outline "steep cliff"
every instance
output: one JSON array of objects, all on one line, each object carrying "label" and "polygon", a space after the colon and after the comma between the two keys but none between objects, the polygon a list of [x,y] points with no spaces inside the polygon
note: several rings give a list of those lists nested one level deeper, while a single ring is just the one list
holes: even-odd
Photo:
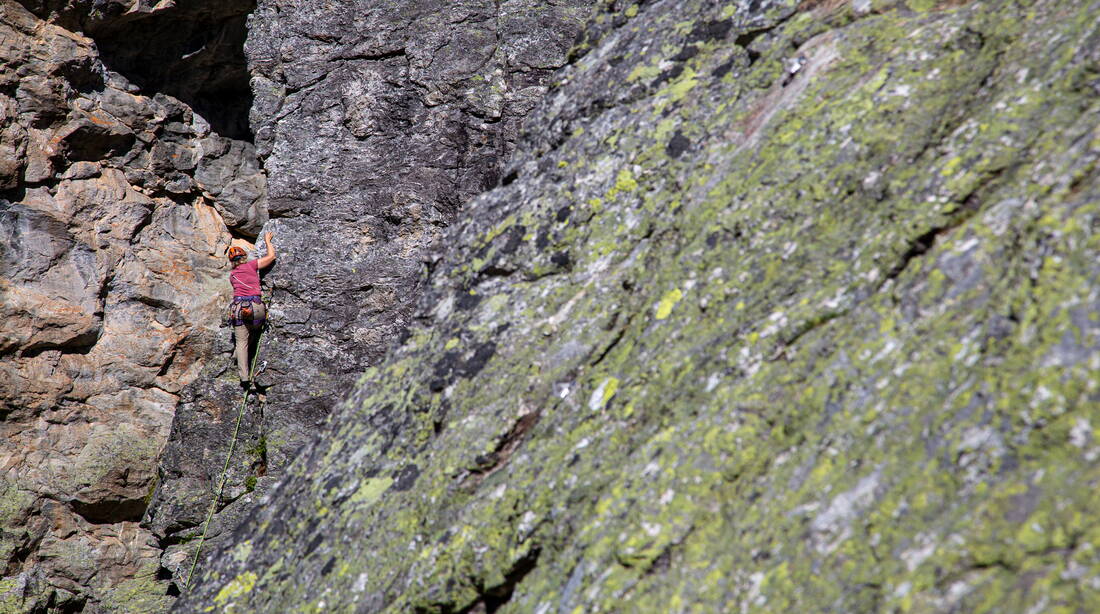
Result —
[{"label": "steep cliff", "polygon": [[[151,531],[139,525],[155,483],[156,468],[181,392],[219,352],[215,334],[220,306],[225,299],[223,251],[230,240],[229,228],[263,223],[248,216],[264,193],[264,181],[250,140],[225,136],[185,103],[149,85],[139,88],[133,62],[109,53],[112,40],[132,38],[154,22],[186,17],[186,11],[162,4],[154,8],[139,2],[50,3],[0,3],[0,486],[0,612],[163,611],[169,604],[167,577],[158,576],[160,546]],[[153,62],[184,53],[165,47],[173,39],[152,37],[137,55]],[[249,4],[222,3],[206,26],[238,17],[240,37]],[[224,72],[195,64],[204,54],[191,54],[192,60],[176,62],[174,75],[216,77]]]},{"label": "steep cliff", "polygon": [[239,395],[217,313],[226,295],[222,249],[274,228],[281,260],[266,278],[275,320],[264,341],[266,403],[249,404],[196,585],[176,606],[177,612],[390,611],[1097,611],[1100,580],[1095,509],[1100,453],[1100,244],[1100,3],[1093,0],[626,0],[292,1],[24,0],[0,8],[0,612],[161,612],[182,583],[228,449]]},{"label": "steep cliff", "polygon": [[[1100,232],[1100,3],[1089,0],[741,0],[606,1],[552,91],[530,116],[499,186],[469,204],[428,263],[423,300],[409,339],[364,377],[251,518],[201,566],[199,584],[176,604],[179,612],[770,611],[1093,611],[1100,608],[1097,506],[1100,408]],[[390,138],[373,164],[400,169],[418,140],[378,128],[377,115],[424,118],[434,97],[407,106],[386,79],[416,79],[416,53],[369,38],[384,11],[332,13],[333,20],[365,35],[337,51],[342,38],[308,34],[330,14],[295,5],[285,16],[316,46],[252,60],[275,85],[258,78],[256,109],[289,109],[256,131],[261,152],[303,151],[302,164],[270,164],[272,205],[297,227],[346,228],[425,201],[352,181],[329,171],[348,155],[325,131],[340,126],[365,139]],[[396,220],[368,226],[359,244],[340,236],[333,260],[310,260],[320,241],[287,246],[301,272],[349,294],[347,267],[366,293],[379,291],[370,249],[402,236]],[[379,104],[351,114],[339,95],[299,96],[323,75],[351,92],[377,82]],[[317,67],[333,53],[374,64],[339,78]],[[328,327],[368,347],[373,339],[350,313]],[[285,299],[284,326],[326,324],[292,308],[302,297]],[[310,117],[314,142],[277,134]],[[441,36],[427,16],[407,21],[410,33]],[[326,391],[321,373],[311,372],[297,383]],[[341,359],[324,340],[316,365]],[[488,183],[487,176],[455,188],[456,198]],[[285,342],[298,356],[309,341]]]},{"label": "steep cliff", "polygon": [[[404,328],[418,292],[424,252],[467,199],[493,185],[513,146],[521,119],[544,93],[590,12],[590,0],[378,4],[370,2],[321,9],[313,3],[191,0],[26,0],[0,3],[0,149],[0,223],[2,314],[0,325],[0,463],[4,468],[0,514],[0,611],[139,612],[164,610],[183,584],[231,445],[237,446],[209,533],[214,542],[241,521],[365,368],[380,357]],[[265,225],[277,231],[282,258],[266,279],[275,323],[264,339],[266,403],[250,403],[236,441],[231,438],[240,393],[229,358],[228,333],[216,329],[228,289],[223,253],[230,240],[248,246]],[[269,197],[263,163],[275,169]]]},{"label": "steep cliff", "polygon": [[[311,1],[262,1],[252,15],[246,48],[255,96],[252,114],[257,151],[269,176],[263,210],[281,255],[265,279],[273,321],[260,350],[267,369],[256,379],[264,388],[266,404],[249,406],[239,454],[230,465],[227,495],[209,533],[216,540],[233,528],[278,477],[367,367],[377,362],[405,328],[419,292],[425,252],[458,213],[460,205],[497,182],[523,118],[547,90],[552,70],[565,64],[566,55],[590,11],[590,0],[465,0],[461,2],[349,2],[323,6]],[[161,478],[145,521],[168,548],[163,562],[182,584],[229,446],[239,389],[221,363],[211,363],[206,374],[185,390],[159,470]]]}]

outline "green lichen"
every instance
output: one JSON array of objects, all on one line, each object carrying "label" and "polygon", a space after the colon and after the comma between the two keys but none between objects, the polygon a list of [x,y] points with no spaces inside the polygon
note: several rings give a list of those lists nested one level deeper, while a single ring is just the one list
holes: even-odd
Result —
[{"label": "green lichen", "polygon": [[678,288],[674,288],[663,296],[657,306],[654,317],[658,320],[663,320],[669,317],[674,307],[683,297],[682,291]]},{"label": "green lichen", "polygon": [[[1099,103],[1087,85],[1097,22],[1088,8],[1038,0],[1014,4],[878,2],[864,15],[845,4],[822,3],[800,18],[792,1],[768,5],[767,31],[754,38],[752,63],[728,41],[697,41],[681,72],[654,84],[686,43],[679,38],[736,9],[689,2],[637,14],[626,27],[646,28],[649,44],[632,46],[619,67],[579,62],[572,82],[631,83],[631,99],[587,122],[546,155],[548,176],[526,177],[486,209],[493,216],[455,234],[453,252],[430,280],[443,297],[473,289],[484,301],[414,335],[362,383],[355,404],[342,411],[315,457],[294,470],[295,500],[279,502],[288,528],[257,535],[248,566],[265,565],[257,590],[240,597],[258,610],[353,609],[370,597],[394,611],[475,611],[508,594],[507,611],[736,611],[1092,611],[1098,599],[1079,587],[1100,581],[1097,523],[1090,521],[1099,490],[1100,298],[1096,290],[1100,190]],[[486,243],[480,232],[511,218],[531,229],[514,257],[520,273],[483,279],[463,268]],[[295,582],[327,568],[322,597]],[[472,366],[473,349],[492,342],[492,356]],[[242,562],[219,573],[218,587],[244,568]],[[668,146],[677,133],[687,142],[682,152]],[[568,268],[549,261],[568,250]]]},{"label": "green lichen", "polygon": [[0,614],[21,614],[28,611],[28,605],[20,594],[16,592],[18,585],[18,579],[10,577],[0,578]]},{"label": "green lichen", "polygon": [[638,184],[630,169],[621,169],[618,174],[614,185],[609,191],[607,195],[607,199],[613,199],[619,192],[632,192],[638,188]]},{"label": "green lichen", "polygon": [[261,435],[254,445],[246,450],[246,454],[255,457],[262,458],[266,457],[268,451],[267,447],[268,443],[266,436]]},{"label": "green lichen", "polygon": [[96,597],[101,611],[114,614],[160,614],[168,611],[175,599],[167,594],[168,582],[158,579],[158,565],[154,563],[142,566],[134,576],[102,591],[97,591]]},{"label": "green lichen", "polygon": [[239,562],[243,562],[247,561],[253,549],[252,540],[246,540],[235,545],[232,550],[232,557]]},{"label": "green lichen", "polygon": [[244,572],[222,587],[214,598],[214,602],[224,609],[222,611],[229,612],[235,610],[235,600],[246,595],[252,591],[255,587],[257,576],[254,572]]},{"label": "green lichen", "polygon": [[362,505],[370,505],[378,501],[394,481],[390,478],[372,478],[364,481],[364,482],[351,498],[351,502]]}]

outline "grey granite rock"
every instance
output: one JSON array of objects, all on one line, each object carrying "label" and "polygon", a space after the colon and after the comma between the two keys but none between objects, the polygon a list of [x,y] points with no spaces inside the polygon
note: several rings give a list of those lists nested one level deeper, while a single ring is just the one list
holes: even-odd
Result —
[{"label": "grey granite rock", "polygon": [[[1096,405],[1100,388],[1100,263],[1099,4],[1093,0],[953,1],[658,0],[602,3],[554,88],[529,116],[500,185],[466,205],[428,262],[423,295],[407,340],[365,374],[353,393],[289,467],[267,505],[204,565],[199,585],[176,603],[176,611],[515,612],[1087,612],[1100,608],[1097,503],[1100,469]],[[300,88],[324,76],[323,38],[285,75]],[[322,190],[320,166],[292,170],[295,191]],[[319,117],[344,117],[334,97],[310,103]],[[432,30],[423,36],[445,49],[454,36]],[[299,214],[314,221],[326,216],[319,206]]]},{"label": "grey granite rock", "polygon": [[[266,390],[267,404],[258,425],[266,447],[266,471],[280,476],[355,381],[397,341],[419,296],[424,257],[465,201],[496,183],[523,119],[547,88],[554,68],[564,65],[567,52],[589,12],[588,0],[491,2],[470,0],[451,3],[425,2],[388,3],[350,2],[322,6],[312,2],[261,2],[251,18],[247,46],[255,98],[252,115],[256,147],[268,176],[267,195],[259,211],[246,204],[250,186],[240,178],[217,193],[227,223],[260,236],[254,253],[264,254],[263,231],[272,230],[280,257],[263,278],[272,319],[261,349],[268,368],[255,379]],[[205,436],[191,437],[207,428],[208,415],[183,404],[176,416],[150,513],[180,540],[192,530],[182,524],[192,523],[203,503],[186,493],[201,486],[209,467],[195,461],[222,445]],[[227,169],[216,156],[201,164],[194,177],[200,184]],[[220,406],[231,399],[202,389],[194,397]],[[205,377],[215,378],[220,367],[213,366]]]},{"label": "grey granite rock", "polygon": [[[677,611],[1097,611],[1096,404],[1100,363],[1096,252],[1100,123],[1096,2],[957,0],[671,0],[398,2],[26,0],[0,5],[0,428],[0,562],[0,611],[160,612],[169,606],[168,584],[183,585],[227,456],[229,470],[192,587],[177,611]],[[214,328],[226,295],[224,247],[262,234],[273,230],[281,259],[266,277],[273,323],[264,338],[263,400],[249,404],[233,440],[239,395],[226,334]]]}]

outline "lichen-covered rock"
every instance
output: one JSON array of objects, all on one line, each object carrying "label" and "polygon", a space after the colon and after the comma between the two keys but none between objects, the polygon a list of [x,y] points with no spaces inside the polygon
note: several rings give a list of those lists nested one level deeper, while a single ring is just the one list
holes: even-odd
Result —
[{"label": "lichen-covered rock", "polygon": [[[406,327],[420,292],[424,257],[465,201],[496,183],[524,118],[548,88],[553,69],[564,65],[571,45],[590,10],[591,0],[532,0],[381,3],[370,1],[323,4],[309,1],[264,0],[251,17],[247,47],[255,99],[252,115],[258,152],[268,175],[266,199],[248,201],[255,192],[247,181],[223,182],[222,192],[211,191],[226,222],[252,233],[273,230],[279,258],[263,280],[272,318],[259,352],[264,369],[256,379],[267,395],[264,408],[248,415],[245,448],[264,443],[263,472],[245,470],[230,476],[229,485],[240,492],[251,477],[257,488],[232,509],[234,513],[274,481],[313,437],[333,405],[346,396],[364,369],[378,360]],[[179,577],[180,551],[191,547],[209,506],[210,483],[222,466],[216,455],[227,453],[233,415],[210,420],[216,406],[235,413],[235,390],[216,380],[224,373],[221,363],[211,362],[207,373],[184,394],[161,465],[161,481],[151,503],[149,522],[163,542],[174,545],[165,558],[166,567]],[[194,177],[200,183],[234,169],[215,157],[200,163]],[[232,461],[232,468],[249,468],[246,458]],[[232,529],[220,513],[214,525]],[[264,254],[262,238],[255,250]]]},{"label": "lichen-covered rock", "polygon": [[[602,8],[553,92],[531,115],[502,185],[472,202],[430,263],[421,319],[405,343],[365,377],[250,522],[201,569],[199,585],[177,602],[177,611],[458,612],[787,611],[1093,611],[1100,608],[1098,400],[1100,393],[1100,232],[1100,4],[1093,1],[776,0],[615,2]],[[324,73],[321,54],[303,51],[283,68],[288,79],[307,85]],[[299,190],[322,189],[321,164],[283,176]],[[331,96],[324,117],[346,116]],[[350,11],[338,18],[373,31]]]}]

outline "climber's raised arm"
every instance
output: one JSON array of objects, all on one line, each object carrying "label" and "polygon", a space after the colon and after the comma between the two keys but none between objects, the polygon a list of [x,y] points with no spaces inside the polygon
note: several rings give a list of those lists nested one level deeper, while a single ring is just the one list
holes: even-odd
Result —
[{"label": "climber's raised arm", "polygon": [[264,237],[267,251],[266,255],[258,259],[257,264],[259,268],[265,268],[271,265],[276,260],[276,252],[272,240],[272,232],[265,232]]}]

